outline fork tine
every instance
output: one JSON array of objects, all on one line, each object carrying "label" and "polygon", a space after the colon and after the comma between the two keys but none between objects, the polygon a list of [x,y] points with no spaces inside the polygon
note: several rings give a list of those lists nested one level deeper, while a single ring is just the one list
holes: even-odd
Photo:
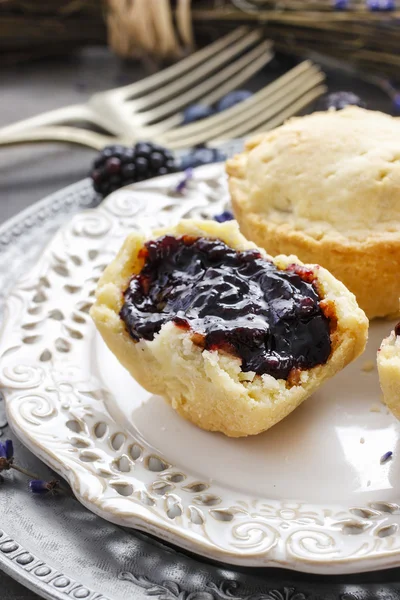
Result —
[{"label": "fork tine", "polygon": [[148,112],[136,116],[142,117],[142,124],[149,123],[156,121],[169,114],[174,113],[191,103],[195,101],[214,101],[235,88],[248,79],[264,65],[271,60],[272,54],[267,52],[270,46],[270,42],[266,41],[260,44],[254,49],[230,65],[186,92],[159,107]]},{"label": "fork tine", "polygon": [[263,52],[258,53],[254,52],[253,62],[251,62],[249,58],[249,64],[243,70],[223,84],[201,98],[202,102],[209,105],[213,104],[229,92],[239,87],[243,83],[249,79],[274,58],[274,54],[272,51],[268,51],[270,47],[266,41]]},{"label": "fork tine", "polygon": [[305,108],[312,102],[324,94],[325,94],[328,89],[326,85],[321,85],[311,90],[305,95],[275,117],[267,122],[263,123],[260,127],[250,131],[249,133],[260,133],[275,128],[291,117],[295,115]]},{"label": "fork tine", "polygon": [[182,91],[191,87],[223,65],[227,63],[257,41],[261,38],[261,31],[255,31],[248,34],[235,44],[220,52],[211,59],[201,64],[183,77],[173,81],[169,84],[160,90],[159,89],[144,97],[133,100],[130,104],[133,110],[138,111],[144,108],[147,110],[153,106],[163,103],[168,99],[179,95]]},{"label": "fork tine", "polygon": [[121,97],[127,99],[144,93],[157,87],[159,87],[191,70],[199,64],[218,53],[231,44],[232,44],[248,33],[249,28],[244,26],[236,29],[232,32],[213,43],[183,59],[173,65],[138,82],[117,88],[113,92]]},{"label": "fork tine", "polygon": [[[170,143],[174,142],[175,146],[180,143],[185,143],[185,137],[202,132],[212,124],[218,124],[224,120],[228,120],[243,110],[243,103],[246,107],[254,102],[253,97],[240,104],[218,114],[189,125],[182,126],[183,115],[182,111],[166,119],[161,122],[142,129],[140,134],[149,137],[162,135],[164,143]],[[269,95],[295,78],[299,77],[305,72],[311,73],[317,71],[317,67],[310,61],[303,61],[303,62],[269,84],[257,94],[264,94]]]},{"label": "fork tine", "polygon": [[240,137],[244,136],[256,130],[261,131],[267,127],[269,129],[280,124],[289,116],[295,114],[310,103],[309,96],[313,99],[323,93],[326,88],[317,84],[321,82],[322,77],[316,78],[304,84],[297,89],[293,89],[290,93],[284,94],[281,99],[277,99],[275,106],[270,107],[269,110],[259,111],[252,117],[235,126],[226,128],[224,132],[218,131],[214,131],[210,133],[206,140],[194,137],[168,143],[171,149],[189,147],[205,141],[211,142],[216,140]]},{"label": "fork tine", "polygon": [[276,104],[264,112],[259,110],[243,122],[234,123],[232,127],[228,126],[224,128],[224,131],[218,132],[214,132],[208,139],[215,139],[223,137],[240,137],[250,131],[262,125],[262,123],[267,122],[276,115],[277,115],[311,90],[322,83],[325,76],[319,75],[301,84],[297,87],[292,86],[287,91],[276,96]]},{"label": "fork tine", "polygon": [[[249,107],[243,106],[241,112],[237,114],[230,120],[224,120],[217,124],[189,136],[178,138],[174,140],[178,145],[181,144],[194,146],[212,139],[223,137],[239,137],[245,133],[252,124],[262,122],[263,119],[271,117],[277,113],[281,108],[292,102],[317,85],[324,81],[325,76],[321,73],[315,73],[310,77],[307,73],[300,78],[294,80],[286,86],[276,91],[266,99],[264,94],[259,94],[258,101]],[[165,138],[165,144],[171,145],[172,140],[168,138],[168,133]]]},{"label": "fork tine", "polygon": [[298,80],[304,76],[309,76],[313,74],[320,73],[320,69],[309,60],[306,60],[301,63],[267,85],[252,96],[244,101],[228,109],[199,121],[170,130],[167,135],[168,139],[175,139],[175,138],[193,134],[203,131],[205,127],[209,127],[217,125],[223,121],[229,121],[246,108],[258,103],[258,99],[262,97],[268,98],[278,90],[287,86],[293,81]]},{"label": "fork tine", "polygon": [[232,138],[241,137],[252,131],[261,127],[263,123],[267,123],[271,120],[280,117],[280,114],[288,109],[295,103],[319,84],[321,83],[321,78],[316,78],[309,83],[307,82],[298,88],[291,91],[278,101],[277,104],[266,111],[260,111],[248,120],[230,128],[226,128],[223,133],[209,136],[208,140],[214,140],[218,138]]},{"label": "fork tine", "polygon": [[[213,94],[214,97],[213,102],[224,96],[227,93],[239,86],[253,75],[268,62],[273,58],[273,54],[263,52],[257,60],[251,63],[236,75],[217,87]],[[177,130],[182,126],[183,112],[181,111],[175,114],[147,127],[136,127],[136,132],[140,131],[140,135],[150,137],[159,136],[170,130]],[[138,115],[134,115],[136,120]],[[203,101],[202,97],[199,101]],[[215,83],[218,85],[219,81]]]}]

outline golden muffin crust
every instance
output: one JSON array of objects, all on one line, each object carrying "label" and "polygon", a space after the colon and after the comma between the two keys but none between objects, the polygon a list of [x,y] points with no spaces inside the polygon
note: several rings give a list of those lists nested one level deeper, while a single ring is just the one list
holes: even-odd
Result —
[{"label": "golden muffin crust", "polygon": [[[318,288],[325,301],[331,304],[337,323],[331,335],[332,350],[327,363],[301,372],[298,383],[291,386],[284,380],[278,380],[269,375],[244,374],[241,370],[241,360],[225,352],[204,350],[192,342],[190,331],[185,331],[170,322],[163,325],[152,341],[143,340],[136,342],[132,339],[119,315],[124,301],[123,294],[128,287],[131,276],[140,272],[144,262],[138,255],[146,241],[167,234],[179,236],[186,235],[220,239],[233,249],[242,250],[257,248],[240,234],[237,223],[233,221],[221,224],[211,221],[184,220],[174,227],[153,232],[149,239],[136,232],[128,236],[114,261],[108,266],[98,284],[96,301],[90,312],[97,328],[110,349],[129,372],[149,392],[163,396],[179,414],[203,429],[222,432],[229,436],[236,437],[257,434],[271,427],[290,413],[328,378],[332,376],[359,355],[364,349],[367,337],[368,321],[362,310],[358,307],[354,296],[326,270],[315,265],[307,266],[312,269],[318,282]],[[302,264],[293,256],[279,256],[273,259],[260,249],[264,257],[271,260],[281,269],[293,263]]]},{"label": "golden muffin crust", "polygon": [[229,184],[235,215],[244,234],[272,254],[293,253],[306,262],[320,263],[334,274],[356,295],[358,302],[370,318],[398,313],[400,282],[397,273],[400,263],[400,121],[388,115],[355,107],[349,107],[341,111],[330,111],[293,119],[277,129],[257,136],[247,143],[244,152],[227,161]]}]

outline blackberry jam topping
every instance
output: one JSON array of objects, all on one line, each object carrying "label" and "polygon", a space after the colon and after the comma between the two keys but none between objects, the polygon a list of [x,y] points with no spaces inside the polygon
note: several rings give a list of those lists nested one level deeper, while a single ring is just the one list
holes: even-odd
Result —
[{"label": "blackberry jam topping", "polygon": [[124,295],[124,303],[120,314],[132,338],[138,342],[141,338],[152,341],[164,323],[171,321],[180,327],[193,332],[193,342],[208,350],[223,350],[241,358],[243,372],[253,371],[259,374],[269,374],[278,379],[287,379],[293,369],[308,369],[326,362],[331,352],[330,325],[320,306],[320,298],[314,285],[312,272],[296,265],[280,271],[272,262],[265,260],[258,251],[236,251],[218,239],[165,236],[156,240],[147,242],[140,255],[145,262],[141,272],[133,277]]}]

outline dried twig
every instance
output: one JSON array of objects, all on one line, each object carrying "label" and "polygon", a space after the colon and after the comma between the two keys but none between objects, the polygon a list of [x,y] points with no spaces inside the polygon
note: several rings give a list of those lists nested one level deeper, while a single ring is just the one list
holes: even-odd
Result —
[{"label": "dried twig", "polygon": [[[354,65],[377,73],[397,77],[399,63],[398,52],[400,45],[399,11],[371,10],[371,0],[336,0],[336,5],[348,10],[334,10],[334,2],[322,0],[285,0],[260,2],[254,3],[254,10],[241,9],[239,3],[231,0],[191,0],[191,15],[196,33],[205,33],[209,36],[212,30],[214,37],[243,23],[253,26],[258,23],[264,26],[266,35],[275,41],[279,49],[304,55],[316,52],[332,57],[349,61]],[[1,0],[0,5],[0,50],[3,60],[23,60],[27,58],[69,51],[89,43],[107,43],[106,10],[112,0],[17,0]],[[140,37],[122,46],[118,51],[131,55],[133,47],[139,51]],[[174,23],[177,28],[182,19],[182,15],[174,14]],[[178,6],[178,0],[171,0],[171,8]],[[157,45],[152,45],[152,52],[157,51]],[[381,0],[374,0],[376,8]],[[249,6],[248,0],[242,7]]]}]

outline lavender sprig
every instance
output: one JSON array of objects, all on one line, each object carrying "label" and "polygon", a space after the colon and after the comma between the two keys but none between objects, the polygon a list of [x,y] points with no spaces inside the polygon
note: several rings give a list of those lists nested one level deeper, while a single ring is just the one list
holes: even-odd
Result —
[{"label": "lavender sprig", "polygon": [[[14,454],[12,440],[7,440],[4,442],[0,442],[0,472],[7,471],[11,469],[13,465],[13,456]],[[0,482],[4,482],[4,479],[0,474]]]},{"label": "lavender sprig", "polygon": [[232,220],[234,219],[234,215],[230,211],[226,210],[226,211],[214,216],[214,220],[220,223],[221,223]]},{"label": "lavender sprig", "polygon": [[183,191],[186,191],[188,184],[193,177],[193,169],[191,168],[186,168],[184,172],[184,176],[177,184],[175,189],[176,193],[181,194],[185,192]]},{"label": "lavender sprig", "polygon": [[382,456],[380,459],[380,464],[384,464],[390,460],[392,459],[393,453],[392,451],[389,451],[382,455]]},{"label": "lavender sprig", "polygon": [[12,440],[7,440],[4,442],[0,442],[0,458],[4,459],[8,461],[12,461],[13,460],[14,452]]},{"label": "lavender sprig", "polygon": [[14,461],[14,449],[12,440],[7,439],[3,442],[0,442],[0,483],[4,483],[4,478],[1,473],[12,469],[30,478],[29,487],[30,491],[35,494],[41,494],[41,495],[49,493],[54,494],[62,490],[59,481],[54,479],[47,482],[39,479],[36,475],[18,465]]},{"label": "lavender sprig", "polygon": [[54,495],[60,490],[59,481],[55,479],[47,482],[47,481],[35,479],[29,482],[29,488],[32,493],[37,495],[41,495],[50,494]]}]

